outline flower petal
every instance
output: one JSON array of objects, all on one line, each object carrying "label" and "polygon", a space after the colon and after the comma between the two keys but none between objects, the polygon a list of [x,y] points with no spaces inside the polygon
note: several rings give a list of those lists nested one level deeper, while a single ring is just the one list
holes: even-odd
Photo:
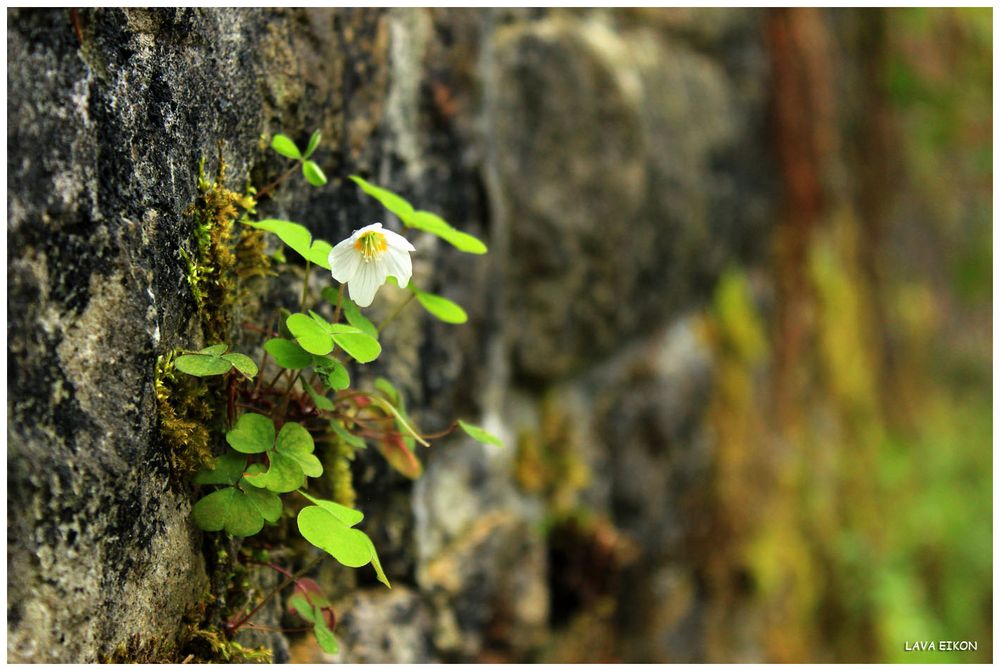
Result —
[{"label": "flower petal", "polygon": [[387,273],[386,265],[380,260],[374,260],[366,263],[361,263],[359,269],[348,286],[350,298],[360,307],[367,307],[371,304],[378,289],[385,281]]},{"label": "flower petal", "polygon": [[383,257],[386,264],[388,273],[396,278],[400,288],[405,288],[410,280],[412,273],[412,262],[408,251],[390,245]]},{"label": "flower petal", "polygon": [[395,248],[411,252],[416,251],[414,246],[404,237],[393,231],[386,229],[383,233],[390,248]]},{"label": "flower petal", "polygon": [[377,231],[382,229],[382,223],[377,222],[356,230],[351,234],[350,240],[355,241],[362,235],[370,231],[376,230]]},{"label": "flower petal", "polygon": [[349,238],[337,244],[330,252],[328,258],[330,264],[332,276],[338,281],[344,283],[350,282],[353,277],[357,274],[358,267],[362,262],[361,255],[353,246],[353,241]]}]

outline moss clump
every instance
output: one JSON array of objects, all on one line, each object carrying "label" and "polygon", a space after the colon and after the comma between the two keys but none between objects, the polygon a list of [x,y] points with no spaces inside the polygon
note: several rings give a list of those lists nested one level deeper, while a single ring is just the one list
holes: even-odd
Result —
[{"label": "moss clump", "polygon": [[541,495],[545,501],[550,514],[557,519],[568,515],[577,508],[578,493],[590,482],[591,474],[589,468],[579,453],[580,439],[574,428],[573,418],[551,396],[542,401],[540,426],[537,432],[522,434],[519,439],[515,470],[517,482],[524,491]]},{"label": "moss clump", "polygon": [[354,508],[357,496],[353,486],[351,464],[355,455],[355,448],[343,440],[339,439],[331,443],[331,448],[328,453],[330,457],[324,467],[331,490],[331,497],[335,502]]},{"label": "moss clump", "polygon": [[[226,168],[220,144],[217,171],[213,179],[206,176],[203,159],[199,165],[196,201],[184,212],[193,222],[194,247],[180,251],[187,263],[187,278],[197,309],[203,345],[235,341],[233,327],[261,292],[248,280],[273,275],[263,233],[248,225],[256,204],[253,187],[247,186],[242,194],[225,187]],[[212,590],[193,613],[189,614],[177,635],[168,640],[131,638],[101,659],[105,662],[203,662],[264,663],[272,661],[272,652],[265,648],[250,648],[234,641],[226,624],[231,605],[237,598],[242,604],[251,594],[245,565],[235,559],[235,547],[222,547],[220,537],[214,537],[206,544],[208,572]],[[221,440],[221,429],[227,418],[226,378],[198,378],[176,372],[174,365],[175,351],[158,357],[155,376],[155,387],[159,416],[159,434],[173,473],[182,481],[212,461]]]},{"label": "moss clump", "polygon": [[173,663],[181,660],[177,658],[177,642],[164,638],[145,639],[135,634],[128,639],[114,648],[111,652],[103,653],[98,656],[98,662],[104,664],[126,664]]},{"label": "moss clump", "polygon": [[251,649],[229,638],[224,630],[218,605],[219,600],[210,593],[206,593],[205,597],[186,612],[175,636],[153,637],[144,637],[139,634],[134,634],[109,652],[99,655],[98,662],[127,664],[144,663],[269,663],[273,660],[271,651],[263,647]]},{"label": "moss clump", "polygon": [[248,186],[242,194],[225,187],[226,167],[220,144],[217,173],[213,181],[205,175],[203,158],[199,165],[197,200],[184,213],[193,220],[196,249],[191,253],[181,251],[188,264],[188,281],[197,305],[205,341],[211,343],[226,341],[229,337],[232,318],[236,304],[242,298],[240,280],[270,274],[270,262],[265,252],[263,233],[248,226],[248,215],[253,214],[256,203],[253,188]]},{"label": "moss clump", "polygon": [[200,628],[188,623],[178,640],[163,638],[143,638],[137,633],[108,653],[99,655],[98,662],[110,664],[201,663],[225,662],[230,663],[272,663],[272,652],[265,647],[249,648],[227,638],[222,631],[211,628]]},{"label": "moss clump", "polygon": [[196,629],[183,649],[190,658],[184,657],[181,661],[198,662],[258,663],[272,663],[272,651],[264,647],[250,648],[226,637],[221,631],[214,629]]},{"label": "moss clump", "polygon": [[[263,233],[249,226],[247,217],[255,211],[254,189],[248,186],[242,194],[225,187],[226,167],[220,144],[217,171],[213,180],[206,176],[204,158],[199,164],[196,202],[184,212],[194,223],[195,248],[191,251],[180,250],[187,263],[187,279],[197,306],[204,344],[211,344],[231,341],[231,326],[239,305],[249,298],[245,280],[271,274]],[[209,381],[173,373],[173,353],[158,358],[155,382],[160,419],[160,431],[173,471],[181,476],[189,475],[210,461],[213,455],[210,429],[218,423],[221,407],[208,399],[225,397],[216,380]]]},{"label": "moss clump", "polygon": [[159,431],[172,471],[180,476],[189,475],[210,462],[213,456],[212,445],[209,429],[216,414],[216,409],[210,399],[208,383],[203,379],[185,375],[177,375],[173,365],[174,353],[158,356],[155,378],[155,389],[159,413]]}]

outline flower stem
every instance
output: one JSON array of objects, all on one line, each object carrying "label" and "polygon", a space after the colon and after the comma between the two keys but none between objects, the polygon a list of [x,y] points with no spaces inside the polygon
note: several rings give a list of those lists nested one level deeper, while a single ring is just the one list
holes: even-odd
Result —
[{"label": "flower stem", "polygon": [[457,420],[451,424],[448,428],[439,432],[432,434],[426,434],[422,435],[422,438],[427,439],[434,439],[443,437],[453,432],[458,426]]},{"label": "flower stem", "polygon": [[409,296],[384,320],[380,323],[376,327],[379,332],[396,318],[409,303],[415,298],[415,294],[411,292]]},{"label": "flower stem", "polygon": [[333,322],[334,324],[339,323],[344,297],[344,293],[345,285],[341,283],[338,293],[338,299],[334,315]]},{"label": "flower stem", "polygon": [[304,273],[302,294],[301,299],[300,311],[304,312],[308,293],[308,287],[310,276],[311,261],[307,259]]},{"label": "flower stem", "polygon": [[290,393],[301,375],[302,370],[298,370],[292,378],[287,388],[283,397],[283,403],[281,413],[282,417],[286,416],[289,400],[290,402]]},{"label": "flower stem", "polygon": [[289,370],[281,368],[278,373],[271,381],[268,385],[269,388],[273,388],[274,386],[281,377],[281,376],[285,374]]},{"label": "flower stem", "polygon": [[260,363],[258,367],[258,373],[257,378],[255,382],[254,391],[255,395],[259,391],[262,379],[263,379],[263,373],[268,356],[267,350],[264,350]]},{"label": "flower stem", "polygon": [[250,612],[235,623],[227,623],[227,629],[231,632],[235,632],[263,607],[268,601],[291,584],[309,572],[325,559],[325,555],[321,555],[315,560],[296,573],[288,577],[280,584],[269,592]]},{"label": "flower stem", "polygon": [[286,179],[299,167],[300,163],[296,162],[284,173],[269,184],[259,190],[255,196],[255,200],[259,201],[262,197],[270,192],[279,185]]}]

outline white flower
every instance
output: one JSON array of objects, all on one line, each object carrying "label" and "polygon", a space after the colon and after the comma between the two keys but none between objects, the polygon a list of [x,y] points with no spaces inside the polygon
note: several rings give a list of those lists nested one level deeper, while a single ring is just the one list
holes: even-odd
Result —
[{"label": "white flower", "polygon": [[385,281],[388,275],[395,277],[400,287],[405,289],[413,272],[409,253],[416,250],[412,244],[399,234],[383,228],[381,223],[374,223],[353,232],[351,236],[334,246],[328,257],[333,278],[348,285],[350,298],[360,307],[366,307],[371,304],[378,289]]}]

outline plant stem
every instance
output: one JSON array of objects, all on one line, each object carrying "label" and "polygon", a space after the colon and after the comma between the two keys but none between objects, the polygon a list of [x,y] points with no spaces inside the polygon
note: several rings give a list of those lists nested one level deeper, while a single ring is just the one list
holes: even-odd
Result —
[{"label": "plant stem", "polygon": [[272,331],[270,331],[264,328],[250,322],[244,322],[242,326],[243,329],[263,334],[268,334],[272,336],[277,335]]},{"label": "plant stem", "polygon": [[270,192],[286,179],[299,167],[300,163],[296,162],[284,173],[272,182],[259,190],[255,196],[255,200],[259,201],[262,197]]},{"label": "plant stem", "polygon": [[271,381],[268,386],[269,387],[273,388],[274,386],[281,377],[283,375],[287,372],[287,369],[280,369],[278,373]]},{"label": "plant stem", "polygon": [[244,403],[242,402],[237,404],[239,407],[252,410],[261,414],[267,414],[268,410],[255,405],[248,403]]},{"label": "plant stem", "polygon": [[305,311],[305,307],[308,293],[308,287],[310,276],[311,261],[307,258],[306,263],[303,281],[303,285],[300,308],[300,311]]},{"label": "plant stem", "polygon": [[292,633],[313,631],[313,627],[284,628],[267,626],[254,623],[246,623],[244,626],[249,629],[260,631],[287,633]]},{"label": "plant stem", "polygon": [[393,321],[411,301],[415,298],[415,294],[411,292],[409,296],[384,320],[380,323],[376,327],[379,332],[387,325]]},{"label": "plant stem", "polygon": [[282,400],[283,402],[281,413],[282,418],[286,415],[287,410],[290,399],[290,393],[301,375],[302,370],[298,370],[288,385]]},{"label": "plant stem", "polygon": [[457,420],[451,424],[448,428],[439,432],[432,434],[426,434],[422,435],[422,438],[427,439],[434,439],[443,437],[453,432],[458,426]]},{"label": "plant stem", "polygon": [[338,299],[337,304],[335,310],[333,321],[334,324],[339,323],[341,313],[341,309],[343,304],[344,296],[345,285],[341,283],[338,293]]},{"label": "plant stem", "polygon": [[265,349],[258,367],[258,373],[254,388],[255,393],[259,391],[263,375],[264,368],[268,357],[268,353]]},{"label": "plant stem", "polygon": [[321,555],[315,560],[293,575],[288,577],[280,584],[269,592],[247,615],[243,617],[237,622],[227,627],[231,632],[235,632],[263,607],[270,599],[314,568],[325,559],[325,555]]}]

